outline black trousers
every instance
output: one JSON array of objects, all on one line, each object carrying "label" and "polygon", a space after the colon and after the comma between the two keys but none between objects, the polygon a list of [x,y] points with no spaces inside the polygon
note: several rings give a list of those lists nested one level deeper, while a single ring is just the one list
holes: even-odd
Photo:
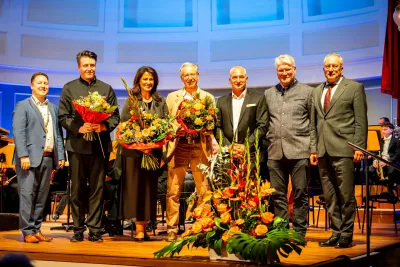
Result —
[{"label": "black trousers", "polygon": [[288,211],[287,188],[290,174],[292,180],[292,185],[294,193],[293,226],[295,231],[305,236],[307,228],[308,200],[307,175],[306,174],[308,163],[308,159],[288,159],[284,157],[280,160],[268,160],[268,165],[270,176],[271,187],[277,190],[272,195],[274,206],[274,211],[275,215],[289,221]]},{"label": "black trousers", "polygon": [[107,170],[109,154],[108,153],[104,159],[102,153],[90,154],[81,154],[68,151],[70,167],[71,183],[71,198],[72,208],[71,208],[74,225],[74,232],[82,232],[86,230],[86,228],[84,224],[86,211],[88,211],[86,223],[90,232],[95,233],[100,231],[102,227],[103,203],[103,194],[106,171]]},{"label": "black trousers", "polygon": [[331,227],[334,235],[337,236],[339,235],[349,237],[353,237],[353,235],[356,201],[355,200],[355,188],[354,165],[353,158],[332,157],[325,153],[324,157],[318,158],[318,164],[320,171],[320,175],[321,183],[327,206],[328,214],[331,220]]}]

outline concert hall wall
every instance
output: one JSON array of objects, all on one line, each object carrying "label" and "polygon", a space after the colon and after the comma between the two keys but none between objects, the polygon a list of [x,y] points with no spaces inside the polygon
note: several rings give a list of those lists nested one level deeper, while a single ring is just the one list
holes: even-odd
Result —
[{"label": "concert hall wall", "polygon": [[229,91],[228,77],[230,68],[237,64],[247,68],[249,78],[248,87],[262,89],[277,83],[274,60],[277,55],[285,53],[293,55],[296,60],[298,81],[317,85],[323,81],[322,62],[325,55],[330,52],[338,52],[344,57],[344,76],[367,83],[369,106],[369,117],[372,124],[381,116],[392,117],[391,98],[379,93],[387,9],[387,1],[379,0],[245,0],[112,0],[0,0],[0,126],[10,129],[11,115],[15,102],[30,93],[28,86],[32,74],[38,70],[49,74],[51,87],[50,100],[55,102],[63,85],[78,76],[75,58],[78,51],[85,49],[98,53],[97,77],[112,85],[121,98],[125,93],[119,77],[124,77],[131,83],[134,74],[141,65],[151,65],[158,71],[160,78],[159,90],[164,93],[182,87],[178,71],[181,64],[188,61],[197,63],[200,67],[200,87],[211,90],[218,96]]}]

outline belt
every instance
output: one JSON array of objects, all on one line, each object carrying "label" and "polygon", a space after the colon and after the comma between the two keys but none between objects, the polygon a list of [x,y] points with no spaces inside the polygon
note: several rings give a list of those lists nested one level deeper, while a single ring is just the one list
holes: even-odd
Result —
[{"label": "belt", "polygon": [[184,136],[179,138],[179,142],[177,143],[182,144],[199,144],[201,142],[200,139],[201,138],[191,139],[190,142],[187,138],[187,137]]},{"label": "belt", "polygon": [[43,155],[43,157],[52,157],[53,156],[53,152],[44,152]]}]

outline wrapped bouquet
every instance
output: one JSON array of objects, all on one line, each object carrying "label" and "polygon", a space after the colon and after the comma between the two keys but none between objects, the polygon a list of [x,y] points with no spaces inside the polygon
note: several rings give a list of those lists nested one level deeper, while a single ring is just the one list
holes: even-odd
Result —
[{"label": "wrapped bouquet", "polygon": [[[107,102],[105,98],[96,91],[94,92],[89,92],[89,95],[84,97],[82,96],[78,99],[73,100],[72,102],[75,108],[82,118],[85,123],[89,123],[96,124],[100,123],[106,120],[111,117],[114,112],[118,107],[118,105],[112,106]],[[84,139],[88,141],[93,141],[95,138],[94,132],[84,133]],[[100,141],[99,133],[97,133],[99,141]],[[103,156],[104,154],[103,148],[101,146],[103,152]]]},{"label": "wrapped bouquet", "polygon": [[177,115],[177,120],[187,134],[187,137],[190,142],[192,135],[198,134],[203,131],[212,131],[215,127],[217,116],[218,109],[217,109],[213,100],[211,97],[207,96],[201,99],[197,93],[192,100],[184,99],[180,104],[178,108]]},{"label": "wrapped bouquet", "polygon": [[175,117],[172,118],[166,115],[164,118],[160,118],[158,114],[147,113],[142,110],[136,97],[128,87],[125,81],[122,79],[128,92],[128,102],[131,115],[130,120],[120,123],[117,129],[116,137],[118,142],[124,147],[128,149],[135,149],[144,152],[142,160],[141,167],[150,170],[155,170],[159,168],[159,163],[156,157],[152,153],[152,149],[160,148],[169,141],[173,139],[175,135],[175,132],[171,124]]}]

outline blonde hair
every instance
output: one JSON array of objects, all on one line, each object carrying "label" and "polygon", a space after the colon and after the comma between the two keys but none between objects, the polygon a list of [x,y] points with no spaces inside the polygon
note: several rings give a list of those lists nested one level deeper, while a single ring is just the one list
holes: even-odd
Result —
[{"label": "blonde hair", "polygon": [[293,57],[287,54],[282,54],[284,55],[279,55],[279,56],[275,58],[275,66],[277,70],[278,66],[284,63],[293,66],[291,67],[295,67],[295,61]]},{"label": "blonde hair", "polygon": [[182,69],[188,66],[191,66],[195,68],[196,69],[196,73],[200,72],[199,71],[199,69],[198,65],[190,62],[186,62],[182,64],[179,70],[179,71],[182,76]]}]

